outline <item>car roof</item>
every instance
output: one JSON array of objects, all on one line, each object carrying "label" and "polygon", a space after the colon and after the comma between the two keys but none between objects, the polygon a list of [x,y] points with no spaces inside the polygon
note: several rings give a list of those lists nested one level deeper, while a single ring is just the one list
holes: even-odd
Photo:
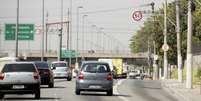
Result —
[{"label": "car roof", "polygon": [[51,62],[54,63],[68,63],[65,61],[53,61],[55,62]]},{"label": "car roof", "polygon": [[108,64],[107,62],[95,61],[82,61],[83,64],[90,63],[97,63]]},{"label": "car roof", "polygon": [[42,61],[34,61],[34,63],[46,63],[48,62]]},{"label": "car roof", "polygon": [[8,64],[34,64],[34,62],[11,62],[9,63],[5,63]]}]

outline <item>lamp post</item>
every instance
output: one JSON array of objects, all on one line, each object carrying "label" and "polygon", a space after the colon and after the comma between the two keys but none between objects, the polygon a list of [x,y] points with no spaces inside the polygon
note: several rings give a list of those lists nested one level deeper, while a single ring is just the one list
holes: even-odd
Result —
[{"label": "lamp post", "polygon": [[79,9],[84,8],[82,6],[78,6],[77,9],[77,31],[76,44],[76,54],[77,52],[76,59],[75,67],[77,70],[79,65],[78,62],[78,54],[79,48],[78,50],[79,46],[79,35],[78,37],[79,33]]},{"label": "lamp post", "polygon": [[62,41],[63,27],[63,0],[61,0],[61,23],[60,21],[61,27],[59,37],[59,41],[58,54],[58,61],[62,60],[61,59],[62,47]]},{"label": "lamp post", "polygon": [[89,15],[83,15],[82,18],[83,22],[82,25],[83,23],[82,28],[82,48],[84,54],[85,48],[85,35],[84,37],[85,33],[85,18]]},{"label": "lamp post", "polygon": [[18,57],[18,34],[19,30],[18,32],[19,28],[19,0],[17,0],[17,13],[16,26],[16,31],[15,36],[16,46],[15,53],[15,57]]},{"label": "lamp post", "polygon": [[44,19],[44,0],[42,0],[42,31],[41,44],[41,61],[44,61],[44,22],[45,24]]}]

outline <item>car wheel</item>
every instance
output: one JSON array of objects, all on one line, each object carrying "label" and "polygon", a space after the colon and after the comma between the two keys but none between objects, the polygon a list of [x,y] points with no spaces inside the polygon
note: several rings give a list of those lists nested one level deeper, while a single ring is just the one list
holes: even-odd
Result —
[{"label": "car wheel", "polygon": [[3,99],[4,98],[4,94],[0,93],[0,99]]},{"label": "car wheel", "polygon": [[54,83],[49,83],[48,87],[51,88],[55,87],[54,86]]},{"label": "car wheel", "polygon": [[40,88],[39,90],[35,92],[35,99],[40,99]]},{"label": "car wheel", "polygon": [[80,90],[78,89],[76,89],[75,93],[77,94],[75,95],[80,95]]},{"label": "car wheel", "polygon": [[67,81],[71,81],[72,79],[72,77],[67,77]]},{"label": "car wheel", "polygon": [[113,94],[113,90],[112,89],[108,91],[107,90],[107,95],[110,96],[114,95]]}]

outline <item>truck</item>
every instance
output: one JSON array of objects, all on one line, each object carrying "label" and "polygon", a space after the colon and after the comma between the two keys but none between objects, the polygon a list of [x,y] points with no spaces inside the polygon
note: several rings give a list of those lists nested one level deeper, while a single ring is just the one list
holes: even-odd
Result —
[{"label": "truck", "polygon": [[112,63],[115,69],[114,68],[115,73],[115,77],[118,78],[127,78],[128,68],[123,64],[123,60],[120,58],[114,58],[116,59],[112,59]]},{"label": "truck", "polygon": [[127,73],[128,69],[127,69],[126,65],[123,64],[123,59],[119,58],[107,59],[101,58],[99,59],[98,60],[98,61],[105,62],[109,64],[111,71],[113,71],[113,77],[116,78],[126,78],[127,77]]}]

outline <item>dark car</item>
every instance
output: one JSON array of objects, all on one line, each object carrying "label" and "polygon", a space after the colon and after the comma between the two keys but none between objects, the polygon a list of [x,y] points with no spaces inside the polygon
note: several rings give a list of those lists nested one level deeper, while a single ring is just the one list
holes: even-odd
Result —
[{"label": "dark car", "polygon": [[41,79],[41,85],[48,85],[49,88],[53,88],[54,86],[54,78],[53,73],[49,66],[47,62],[35,62],[35,64],[39,72]]},{"label": "dark car", "polygon": [[107,95],[112,96],[113,94],[113,78],[112,73],[109,67],[109,64],[104,62],[92,61],[85,61],[87,62],[83,62],[79,72],[76,81],[76,88],[75,92],[78,96],[79,95],[81,91],[94,91],[103,92],[107,92]]}]

